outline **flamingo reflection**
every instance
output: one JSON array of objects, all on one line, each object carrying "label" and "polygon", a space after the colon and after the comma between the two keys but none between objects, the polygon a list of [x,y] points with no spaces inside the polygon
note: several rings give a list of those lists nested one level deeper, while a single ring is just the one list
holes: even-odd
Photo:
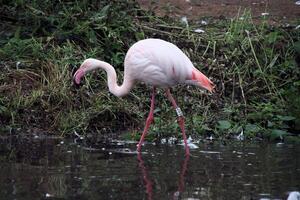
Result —
[{"label": "flamingo reflection", "polygon": [[[142,153],[140,152],[138,152],[138,156],[137,156],[139,164],[139,167],[142,173],[144,186],[145,186],[148,199],[148,200],[152,200],[153,198],[153,187],[152,189],[153,184],[149,177],[148,169],[146,167],[144,161],[142,157]],[[176,192],[174,192],[173,197],[174,200],[180,199],[179,198],[181,193],[184,191],[185,177],[188,166],[190,155],[189,153],[186,153],[182,164],[178,182],[178,188]]]}]

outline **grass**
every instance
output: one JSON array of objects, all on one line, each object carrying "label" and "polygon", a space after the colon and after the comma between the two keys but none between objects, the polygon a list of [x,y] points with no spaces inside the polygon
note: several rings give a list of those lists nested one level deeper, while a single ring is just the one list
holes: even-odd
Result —
[{"label": "grass", "polygon": [[[287,138],[291,135],[297,135],[300,129],[299,85],[299,64],[295,60],[299,54],[299,30],[281,27],[271,27],[264,21],[258,24],[253,22],[250,12],[246,11],[229,21],[209,19],[210,23],[205,27],[205,33],[198,34],[194,30],[200,26],[195,22],[189,22],[189,27],[170,18],[160,18],[140,9],[134,1],[102,1],[96,4],[85,1],[55,4],[50,1],[42,2],[21,0],[7,3],[2,14],[3,22],[0,43],[0,65],[2,72],[0,76],[0,124],[2,130],[34,130],[62,135],[72,135],[74,131],[82,133],[104,133],[127,130],[130,137],[138,138],[149,109],[150,88],[146,88],[141,84],[137,85],[127,97],[120,99],[109,94],[106,84],[106,74],[100,71],[87,76],[83,87],[77,88],[72,84],[72,75],[85,58],[92,57],[105,60],[115,66],[121,83],[124,56],[131,45],[138,40],[151,37],[158,37],[175,43],[187,54],[198,68],[210,77],[217,85],[216,93],[209,95],[197,88],[186,86],[177,86],[173,91],[186,116],[188,133],[205,137],[212,134],[216,137],[227,138],[238,134],[243,130],[245,136],[251,139],[258,137],[270,139]],[[155,123],[152,127],[149,138],[177,135],[180,130],[175,122],[176,116],[161,90],[158,96]]]}]

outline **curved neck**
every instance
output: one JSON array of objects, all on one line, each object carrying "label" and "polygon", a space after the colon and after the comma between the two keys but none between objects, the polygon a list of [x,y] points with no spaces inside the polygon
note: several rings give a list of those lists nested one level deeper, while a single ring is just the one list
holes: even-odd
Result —
[{"label": "curved neck", "polygon": [[98,60],[89,58],[91,59],[87,59],[83,62],[82,66],[84,69],[85,73],[92,71],[98,68],[100,68],[106,71],[107,75],[107,82],[109,89],[110,92],[116,96],[121,97],[129,93],[131,89],[133,86],[133,81],[129,79],[129,78],[125,72],[126,70],[125,68],[124,75],[124,79],[122,84],[120,87],[117,83],[117,77],[115,69],[110,64],[103,61]]}]

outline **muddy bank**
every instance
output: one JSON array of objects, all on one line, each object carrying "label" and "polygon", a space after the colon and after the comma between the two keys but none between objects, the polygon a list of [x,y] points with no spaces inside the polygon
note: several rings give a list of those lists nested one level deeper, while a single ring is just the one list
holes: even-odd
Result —
[{"label": "muddy bank", "polygon": [[186,16],[190,19],[194,19],[196,20],[200,18],[206,17],[227,18],[231,18],[237,15],[238,12],[242,13],[245,9],[250,10],[253,18],[257,19],[261,18],[263,12],[267,15],[268,21],[272,24],[276,24],[284,22],[287,23],[291,20],[296,20],[300,18],[300,6],[295,4],[296,1],[292,0],[248,0],[244,1],[236,0],[161,0],[157,1],[143,0],[138,0],[139,4],[145,9],[149,9],[154,11],[157,15],[162,16],[166,15],[179,17]]}]

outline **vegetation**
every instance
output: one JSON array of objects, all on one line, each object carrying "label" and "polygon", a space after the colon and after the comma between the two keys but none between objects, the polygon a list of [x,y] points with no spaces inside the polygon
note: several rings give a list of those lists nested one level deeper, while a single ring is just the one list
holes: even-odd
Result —
[{"label": "vegetation", "polygon": [[[299,65],[296,61],[300,53],[300,31],[290,27],[270,27],[263,18],[261,23],[254,23],[249,12],[238,14],[232,21],[208,19],[209,25],[204,26],[205,34],[194,31],[202,25],[197,22],[191,22],[187,25],[170,18],[160,18],[140,9],[134,1],[101,1],[97,3],[90,1],[69,1],[57,2],[48,0],[42,1],[14,0],[1,5],[0,60],[0,126],[2,131],[28,130],[30,132],[43,132],[66,135],[76,132],[83,134],[89,132],[106,134],[122,130],[130,131],[129,137],[138,138],[149,109],[150,89],[141,84],[135,87],[131,94],[121,99],[109,94],[106,84],[106,74],[100,71],[86,76],[84,85],[77,89],[72,83],[72,75],[85,58],[92,57],[105,60],[116,67],[120,82],[122,81],[123,59],[129,47],[138,40],[151,37],[161,38],[175,43],[189,56],[196,66],[213,80],[217,86],[215,94],[208,94],[195,87],[187,86],[176,87],[173,91],[186,116],[188,133],[205,137],[211,135],[222,138],[236,136],[242,132],[249,138],[285,139],[289,140],[299,138],[300,122],[300,72]],[[179,129],[175,121],[175,114],[162,92],[158,96],[155,123],[152,127],[150,137],[177,135]]]}]

